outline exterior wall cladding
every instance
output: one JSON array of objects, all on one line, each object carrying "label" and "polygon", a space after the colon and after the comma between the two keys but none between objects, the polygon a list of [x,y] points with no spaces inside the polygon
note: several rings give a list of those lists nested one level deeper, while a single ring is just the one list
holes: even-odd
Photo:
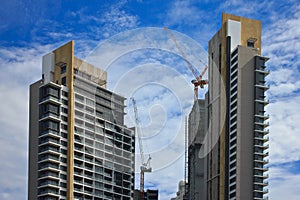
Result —
[{"label": "exterior wall cladding", "polygon": [[194,103],[192,110],[189,115],[188,125],[189,129],[188,136],[188,181],[189,200],[196,200],[203,199],[205,193],[204,174],[205,169],[203,168],[204,164],[204,157],[200,151],[203,146],[203,142],[205,134],[204,130],[205,116],[205,101],[200,99]]},{"label": "exterior wall cladding", "polygon": [[28,199],[41,199],[45,200],[60,199],[117,199],[128,200],[133,199],[134,175],[134,162],[135,144],[134,131],[124,125],[124,98],[105,89],[106,79],[106,73],[74,57],[73,52],[73,41],[43,57],[43,79],[31,85],[30,92],[29,168]]},{"label": "exterior wall cladding", "polygon": [[[261,25],[260,21],[227,14],[223,14],[222,18],[222,27],[213,37],[209,42],[209,85],[208,91],[205,97],[204,112],[197,113],[203,121],[198,129],[203,129],[207,131],[207,137],[200,143],[208,153],[201,162],[201,166],[196,169],[192,164],[189,168],[191,176],[194,172],[192,171],[204,172],[203,178],[198,177],[189,177],[189,194],[192,200],[198,193],[193,188],[197,187],[199,191],[205,190],[198,199],[217,200],[261,200],[268,199],[268,181],[268,138],[269,130],[267,129],[269,116],[265,112],[265,107],[268,103],[265,92],[270,88],[266,84],[265,78],[270,73],[266,69],[265,62],[269,59],[261,56]],[[189,157],[189,163],[193,162],[198,148],[190,146]],[[189,134],[202,134],[193,124],[189,123]],[[191,113],[194,117],[194,107]],[[201,183],[205,186],[200,188]],[[201,116],[205,113],[204,117]]]}]

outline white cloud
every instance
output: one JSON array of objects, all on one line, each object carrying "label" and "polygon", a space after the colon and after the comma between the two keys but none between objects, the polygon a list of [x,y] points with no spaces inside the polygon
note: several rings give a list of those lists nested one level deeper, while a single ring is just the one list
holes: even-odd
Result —
[{"label": "white cloud", "polygon": [[8,48],[0,48],[0,67],[2,72],[0,75],[0,103],[0,113],[2,113],[0,117],[1,136],[0,137],[0,160],[3,161],[0,168],[0,174],[1,178],[0,183],[0,199],[6,200],[15,199],[24,199],[27,192],[27,166],[28,122],[28,112],[29,84],[30,84],[38,80],[41,74],[41,59],[44,54],[51,49],[51,45],[40,46],[42,45],[36,45],[30,48],[29,47],[19,48],[14,47]]},{"label": "white cloud", "polygon": [[[222,11],[240,16],[247,16],[250,14],[256,13],[259,11],[268,10],[269,12],[273,12],[272,11],[270,8],[275,4],[271,1],[254,1],[236,0],[227,0],[222,4],[220,5],[219,9]],[[256,18],[255,16],[251,16],[251,18]]]},{"label": "white cloud", "polygon": [[300,175],[299,173],[295,174],[290,172],[292,170],[293,164],[289,165],[291,166],[285,165],[283,165],[270,168],[270,173],[271,177],[269,181],[269,199],[275,200],[290,199],[298,199],[300,195],[300,189],[299,191],[300,185]]},{"label": "white cloud", "polygon": [[300,44],[299,40],[300,34],[300,17],[299,13],[300,9],[300,6],[293,6],[293,9],[288,9],[281,14],[285,15],[287,12],[289,15],[288,17],[282,18],[282,15],[277,14],[272,17],[272,22],[268,25],[264,26],[263,37],[263,49],[264,55],[270,57],[269,65],[275,68],[287,67],[296,71],[298,71],[296,67],[300,65],[300,60],[299,56],[300,52]]},{"label": "white cloud", "polygon": [[300,106],[299,108],[300,100],[300,96],[295,96],[297,97],[293,97],[283,98],[278,100],[268,106],[267,105],[267,110],[270,115],[270,160],[272,164],[290,162],[300,160],[300,149],[298,141],[300,140],[299,130],[300,126],[298,122],[300,118]]},{"label": "white cloud", "polygon": [[95,22],[96,24],[95,26],[91,26],[89,27],[93,33],[94,37],[98,35],[99,36],[95,38],[108,38],[114,35],[123,31],[129,30],[137,27],[139,23],[139,19],[138,16],[130,14],[129,12],[124,9],[124,4],[128,1],[121,1],[114,5],[111,5],[111,7],[102,13],[98,13],[98,16],[94,15],[93,16],[86,13],[85,14],[85,9],[80,10],[79,12],[74,15],[80,15],[80,21],[86,23],[87,21],[91,22]]},{"label": "white cloud", "polygon": [[170,26],[177,25],[185,25],[192,26],[197,24],[201,20],[201,16],[205,13],[201,11],[197,8],[197,7],[193,5],[191,1],[187,1],[178,0],[174,1],[173,1],[167,13],[166,20],[165,19],[166,24]]}]

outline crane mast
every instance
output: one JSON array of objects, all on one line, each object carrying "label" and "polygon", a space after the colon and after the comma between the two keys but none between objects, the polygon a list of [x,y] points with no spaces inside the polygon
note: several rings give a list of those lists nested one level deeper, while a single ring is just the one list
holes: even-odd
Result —
[{"label": "crane mast", "polygon": [[152,172],[152,168],[150,166],[150,161],[151,159],[150,154],[146,162],[145,160],[142,140],[142,138],[141,140],[142,134],[140,124],[140,120],[139,118],[138,111],[135,99],[133,97],[131,98],[134,108],[135,117],[136,131],[138,138],[140,153],[141,158],[140,175],[140,199],[143,200],[144,198],[144,173],[147,172]]}]

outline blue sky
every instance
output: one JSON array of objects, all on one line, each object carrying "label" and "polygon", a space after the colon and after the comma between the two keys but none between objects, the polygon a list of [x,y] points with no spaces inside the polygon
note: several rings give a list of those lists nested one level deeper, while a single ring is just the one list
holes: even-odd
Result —
[{"label": "blue sky", "polygon": [[[182,48],[198,71],[202,71],[203,66],[199,60],[206,60],[207,42],[221,26],[221,13],[225,12],[261,20],[263,27],[262,38],[263,42],[262,51],[263,55],[272,58],[266,63],[271,72],[268,78],[268,83],[271,87],[267,94],[270,102],[267,108],[270,118],[270,164],[269,195],[272,200],[291,199],[298,199],[300,195],[300,137],[299,133],[300,127],[300,79],[300,11],[299,0],[276,1],[258,0],[251,1],[239,0],[184,0],[149,1],[143,0],[91,0],[87,1],[75,0],[56,1],[34,0],[12,0],[1,2],[0,13],[0,100],[0,126],[2,130],[0,138],[0,159],[2,163],[0,169],[0,199],[6,200],[10,199],[17,200],[27,199],[28,109],[29,85],[41,77],[42,56],[70,40],[75,40],[75,55],[108,71],[108,88],[121,94],[128,98],[132,95],[136,97],[142,124],[146,153],[151,153],[154,172],[146,175],[146,188],[160,188],[160,200],[166,200],[176,195],[178,181],[183,179],[183,146],[184,116],[188,114],[193,102],[193,89],[190,83],[192,75],[167,34],[161,29],[165,26],[172,30]],[[126,122],[129,126],[134,124],[132,105],[128,102]],[[203,90],[199,96],[205,95]]]}]

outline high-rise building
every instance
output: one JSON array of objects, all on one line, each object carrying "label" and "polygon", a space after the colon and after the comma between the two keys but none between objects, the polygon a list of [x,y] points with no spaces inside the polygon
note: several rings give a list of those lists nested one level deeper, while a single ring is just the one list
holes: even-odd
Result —
[{"label": "high-rise building", "polygon": [[205,100],[199,99],[195,101],[192,109],[189,115],[188,122],[188,128],[189,126],[188,133],[188,188],[189,200],[199,200],[204,199],[206,191],[205,176],[205,157],[203,156],[203,152],[200,152],[203,147],[204,140],[205,134],[205,122],[206,118],[205,111]]},{"label": "high-rise building", "polygon": [[[268,116],[265,112],[265,106],[269,103],[266,99],[266,92],[269,88],[266,84],[265,78],[270,73],[266,69],[265,62],[269,59],[261,55],[261,23],[260,21],[224,13],[222,16],[222,27],[212,38],[209,42],[208,49],[209,56],[208,87],[208,91],[205,97],[205,111],[204,124],[200,123],[200,129],[204,128],[207,134],[202,144],[204,151],[204,164],[197,170],[200,172],[204,170],[204,181],[205,187],[204,197],[199,199],[216,200],[260,200],[267,199],[268,187],[267,177],[268,149]],[[193,134],[197,133],[196,127],[189,123],[189,128]],[[199,111],[200,119],[202,114]],[[189,178],[189,182],[194,180]],[[202,191],[203,187],[198,190]]]},{"label": "high-rise building", "polygon": [[74,200],[79,199],[124,199],[129,200],[133,199],[134,181],[134,163],[135,143],[134,130],[127,128],[124,124],[124,104],[125,98],[106,89],[107,73],[79,59],[74,56],[74,42],[72,41],[43,57],[42,72],[42,79],[30,85],[30,109],[29,132],[29,161],[28,184],[28,200],[41,199],[45,200],[60,199]]}]

